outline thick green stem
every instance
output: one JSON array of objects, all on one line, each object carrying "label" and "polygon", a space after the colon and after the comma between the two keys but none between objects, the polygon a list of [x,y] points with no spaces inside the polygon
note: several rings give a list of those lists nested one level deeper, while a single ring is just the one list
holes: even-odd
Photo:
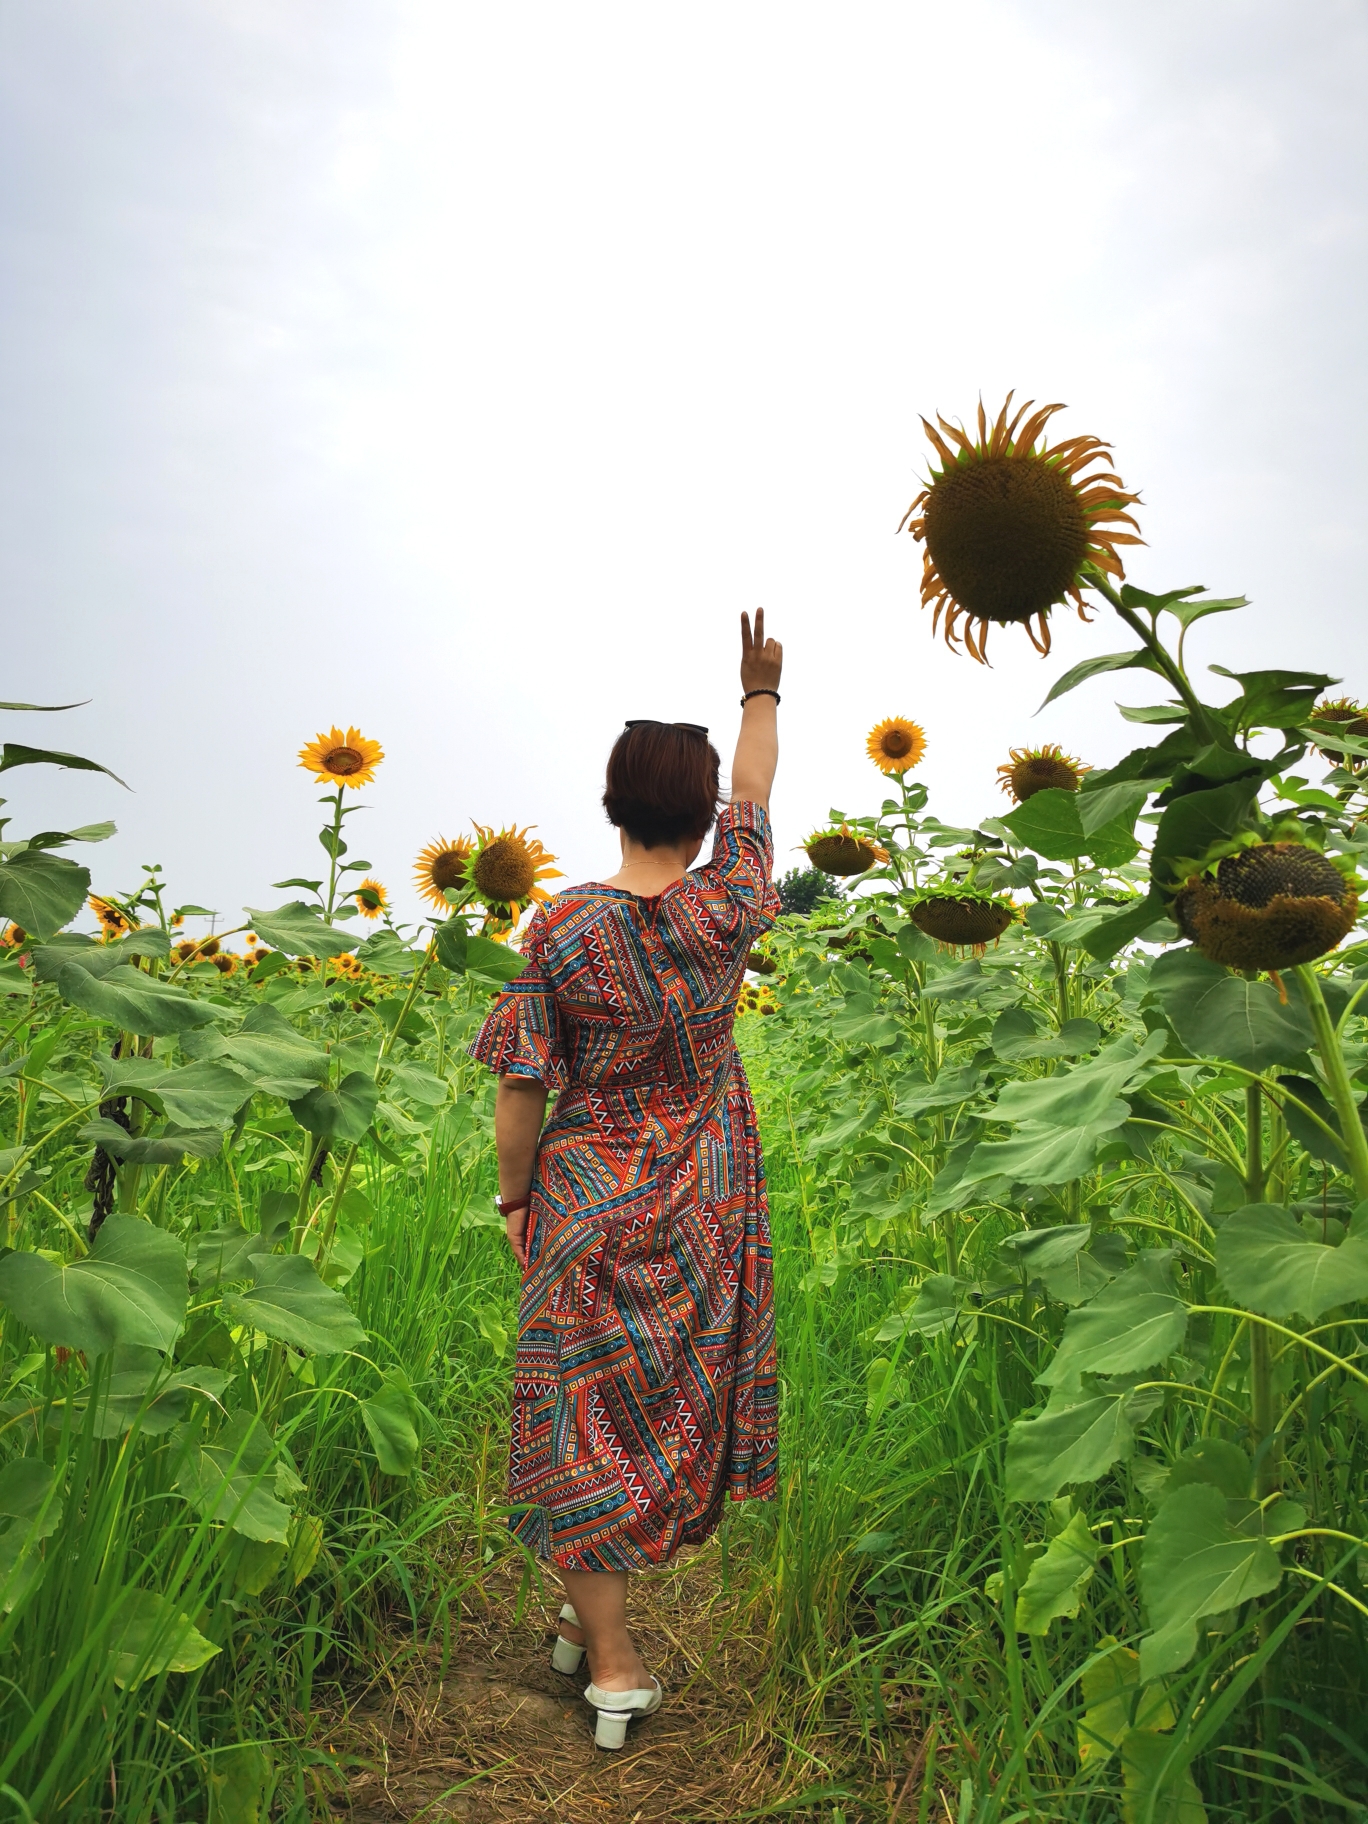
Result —
[{"label": "thick green stem", "polygon": [[324,918],[327,923],[332,924],[338,868],[338,854],[343,816],[343,788],[339,787],[335,796],[334,813],[331,835],[328,889]]},{"label": "thick green stem", "polygon": [[1195,729],[1204,740],[1211,741],[1217,737],[1207,710],[1196,696],[1185,674],[1164,646],[1153,629],[1147,626],[1141,616],[1124,604],[1118,592],[1099,574],[1089,576],[1088,585],[1102,595],[1142,642],[1189,711]]},{"label": "thick green stem", "polygon": [[1359,1199],[1368,1198],[1368,1136],[1364,1130],[1339,1041],[1316,973],[1309,965],[1300,964],[1294,970],[1307,1004],[1332,1103],[1335,1108],[1356,1194]]},{"label": "thick green stem", "polygon": [[[1255,1325],[1251,1331],[1251,1414],[1254,1436],[1259,1455],[1256,1484],[1260,1500],[1274,1492],[1277,1480],[1277,1453],[1275,1436],[1278,1418],[1273,1383],[1271,1336],[1263,1326]],[[1248,1203],[1262,1202],[1265,1185],[1263,1142],[1263,1099],[1259,1083],[1250,1081],[1245,1088],[1246,1119],[1245,1192]]]}]

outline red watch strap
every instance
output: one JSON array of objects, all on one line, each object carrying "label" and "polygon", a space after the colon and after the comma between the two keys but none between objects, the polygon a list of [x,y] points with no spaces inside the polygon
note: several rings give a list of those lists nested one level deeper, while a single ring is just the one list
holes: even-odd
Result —
[{"label": "red watch strap", "polygon": [[530,1206],[531,1197],[529,1193],[523,1197],[507,1202],[500,1196],[496,1197],[495,1201],[500,1214],[506,1218]]}]

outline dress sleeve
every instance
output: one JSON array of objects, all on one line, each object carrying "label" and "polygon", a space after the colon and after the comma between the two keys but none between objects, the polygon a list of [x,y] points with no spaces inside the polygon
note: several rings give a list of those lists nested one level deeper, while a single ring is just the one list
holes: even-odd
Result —
[{"label": "dress sleeve", "polygon": [[528,965],[496,999],[468,1053],[496,1073],[540,1081],[550,1090],[561,1091],[568,1086],[569,1076],[563,1049],[560,1019],[545,953],[548,927],[544,912],[537,910],[520,947]]},{"label": "dress sleeve", "polygon": [[713,852],[706,871],[720,885],[741,911],[751,941],[770,928],[781,909],[778,895],[772,883],[773,842],[768,813],[756,802],[744,800],[730,804],[717,819]]}]

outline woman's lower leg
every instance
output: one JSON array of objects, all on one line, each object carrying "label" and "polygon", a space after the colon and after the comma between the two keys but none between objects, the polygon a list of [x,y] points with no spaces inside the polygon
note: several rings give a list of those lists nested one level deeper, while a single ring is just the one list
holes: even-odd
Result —
[{"label": "woman's lower leg", "polygon": [[559,1625],[566,1640],[581,1636],[587,1652],[591,1680],[605,1690],[646,1689],[650,1677],[633,1644],[627,1626],[627,1572],[562,1571],[561,1575],[569,1600],[580,1620],[579,1630],[564,1622]]}]

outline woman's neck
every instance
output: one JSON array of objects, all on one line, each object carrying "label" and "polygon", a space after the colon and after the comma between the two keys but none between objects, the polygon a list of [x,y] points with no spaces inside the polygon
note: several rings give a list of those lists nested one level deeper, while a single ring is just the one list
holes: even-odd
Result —
[{"label": "woman's neck", "polygon": [[662,845],[650,850],[632,841],[624,841],[621,867],[615,874],[606,878],[604,884],[623,889],[643,897],[652,897],[684,877],[697,853],[698,845]]}]

